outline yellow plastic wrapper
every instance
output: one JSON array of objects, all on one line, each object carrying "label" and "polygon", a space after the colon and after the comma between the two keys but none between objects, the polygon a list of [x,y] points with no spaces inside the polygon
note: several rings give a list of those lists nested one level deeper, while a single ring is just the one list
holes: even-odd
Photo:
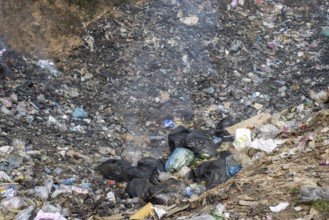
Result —
[{"label": "yellow plastic wrapper", "polygon": [[135,214],[130,217],[130,220],[142,220],[151,215],[152,213],[153,215],[153,208],[152,203],[149,203],[146,205],[135,213]]}]

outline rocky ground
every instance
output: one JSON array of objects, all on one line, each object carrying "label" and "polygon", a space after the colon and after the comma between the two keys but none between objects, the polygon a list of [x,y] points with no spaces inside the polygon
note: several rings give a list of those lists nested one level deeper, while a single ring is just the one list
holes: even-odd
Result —
[{"label": "rocky ground", "polygon": [[[320,160],[325,159],[328,136],[328,107],[317,94],[322,90],[327,95],[329,61],[328,47],[329,1],[308,2],[282,1],[238,1],[236,6],[232,1],[165,1],[145,1],[120,5],[84,27],[79,40],[85,42],[80,46],[72,45],[68,56],[57,56],[53,64],[48,60],[52,57],[37,57],[13,49],[5,42],[1,42],[0,65],[1,129],[0,143],[2,159],[0,163],[2,192],[1,217],[5,219],[14,218],[20,210],[30,207],[31,217],[35,216],[40,208],[50,204],[61,207],[54,210],[71,219],[101,219],[106,216],[110,219],[128,217],[145,204],[137,199],[130,198],[125,191],[125,184],[108,182],[95,169],[100,163],[110,158],[124,158],[135,164],[142,157],[164,158],[169,155],[167,137],[171,129],[162,125],[165,119],[197,129],[213,130],[221,119],[230,116],[232,125],[263,112],[270,113],[281,112],[281,133],[277,138],[287,139],[285,145],[278,150],[263,157],[252,164],[246,163],[241,172],[224,184],[201,195],[181,212],[171,215],[169,219],[183,215],[190,217],[195,214],[208,213],[219,203],[224,204],[231,218],[274,218],[295,219],[318,214],[309,212],[311,204],[294,203],[302,184],[326,187],[325,167],[319,165]],[[289,206],[284,212],[274,213],[267,207],[277,205],[280,201],[289,202]],[[306,135],[301,153],[289,154]],[[73,186],[64,187],[60,180],[75,177]],[[21,205],[6,202],[14,195],[19,196]],[[181,205],[182,193],[177,187],[177,205]],[[76,117],[79,107],[83,108],[85,115]],[[115,202],[107,196],[114,191]],[[200,204],[209,209],[194,209]],[[302,207],[302,211],[294,211],[296,205]],[[288,157],[279,156],[288,151]]]}]

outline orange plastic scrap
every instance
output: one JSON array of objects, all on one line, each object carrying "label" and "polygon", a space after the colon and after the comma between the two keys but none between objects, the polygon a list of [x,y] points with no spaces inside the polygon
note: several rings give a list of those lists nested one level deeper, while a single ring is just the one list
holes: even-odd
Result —
[{"label": "orange plastic scrap", "polygon": [[308,127],[306,123],[302,123],[300,126],[300,128],[304,129]]},{"label": "orange plastic scrap", "polygon": [[153,207],[152,203],[149,203],[147,204],[142,208],[135,213],[135,214],[130,217],[130,220],[142,220],[149,216],[153,214]]}]

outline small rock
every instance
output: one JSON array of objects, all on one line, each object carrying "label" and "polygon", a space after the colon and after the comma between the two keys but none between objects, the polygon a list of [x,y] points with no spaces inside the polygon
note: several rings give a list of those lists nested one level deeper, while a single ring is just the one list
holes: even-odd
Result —
[{"label": "small rock", "polygon": [[318,210],[317,210],[313,207],[312,206],[309,212],[309,214],[314,216],[320,213],[319,212]]},{"label": "small rock", "polygon": [[178,173],[179,177],[184,178],[191,170],[189,167],[185,166],[183,166],[179,171]]},{"label": "small rock", "polygon": [[38,95],[37,100],[38,98],[38,101],[44,102],[45,100],[45,98],[43,94],[39,94],[41,95]]},{"label": "small rock", "polygon": [[182,18],[183,16],[183,11],[181,10],[180,9],[177,13],[177,18]]},{"label": "small rock", "polygon": [[187,17],[182,17],[181,16],[180,21],[185,24],[190,26],[197,25],[199,20],[200,19],[196,16],[191,16]]},{"label": "small rock", "polygon": [[277,90],[282,93],[287,90],[287,87],[286,86],[283,86]]},{"label": "small rock", "polygon": [[212,87],[211,87],[201,90],[205,93],[209,94],[213,94],[215,91],[216,90]]},{"label": "small rock", "polygon": [[313,81],[312,80],[311,78],[307,78],[303,80],[303,83],[308,84],[309,84]]},{"label": "small rock", "polygon": [[282,164],[282,169],[285,170],[289,169],[290,167],[290,165],[288,164],[284,164],[283,166]]},{"label": "small rock", "polygon": [[254,103],[253,107],[258,110],[262,109],[263,107],[264,106],[258,103]]},{"label": "small rock", "polygon": [[82,78],[81,76],[81,81],[89,80],[89,79],[93,78],[93,74],[88,72],[89,73],[86,73]]},{"label": "small rock", "polygon": [[244,82],[248,83],[252,81],[250,78],[242,78],[242,82]]},{"label": "small rock", "polygon": [[298,113],[302,113],[304,110],[304,104],[303,103],[297,106],[297,111]]},{"label": "small rock", "polygon": [[329,98],[329,93],[328,93],[324,91],[320,91],[319,93],[315,93],[314,91],[310,91],[310,97],[314,100],[319,103],[323,103],[327,101]]},{"label": "small rock", "polygon": [[311,219],[316,220],[327,220],[328,218],[323,214],[321,213],[316,215]]},{"label": "small rock", "polygon": [[238,0],[238,4],[241,6],[243,6],[245,2],[245,0]]},{"label": "small rock", "polygon": [[240,79],[241,75],[238,71],[234,70],[234,76],[239,77]]},{"label": "small rock", "polygon": [[321,132],[322,133],[327,133],[329,131],[329,127],[326,127],[322,129]]},{"label": "small rock", "polygon": [[241,41],[234,40],[236,41],[233,41],[231,45],[230,50],[236,52],[240,49],[241,45]]},{"label": "small rock", "polygon": [[148,127],[153,124],[151,121],[147,121],[146,123],[145,121],[145,126]]},{"label": "small rock", "polygon": [[109,154],[111,150],[111,148],[107,147],[99,147],[99,153],[102,154]]},{"label": "small rock", "polygon": [[17,103],[18,99],[17,95],[14,93],[10,95],[10,99],[14,102]]},{"label": "small rock", "polygon": [[6,115],[14,115],[14,113],[6,108],[7,107],[3,106],[1,108],[1,112]]},{"label": "small rock", "polygon": [[304,209],[300,206],[296,206],[298,207],[294,207],[294,210],[297,212],[299,212],[303,210]]},{"label": "small rock", "polygon": [[255,78],[255,74],[253,72],[249,72],[247,75],[248,77],[252,79]]}]

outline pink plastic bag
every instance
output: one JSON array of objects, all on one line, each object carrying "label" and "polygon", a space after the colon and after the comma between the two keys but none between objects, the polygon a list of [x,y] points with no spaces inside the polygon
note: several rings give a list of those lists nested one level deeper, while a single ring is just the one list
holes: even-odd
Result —
[{"label": "pink plastic bag", "polygon": [[58,212],[54,213],[44,212],[41,210],[37,213],[37,216],[33,219],[36,220],[41,220],[46,219],[51,220],[49,219],[54,220],[68,220],[59,213]]}]

